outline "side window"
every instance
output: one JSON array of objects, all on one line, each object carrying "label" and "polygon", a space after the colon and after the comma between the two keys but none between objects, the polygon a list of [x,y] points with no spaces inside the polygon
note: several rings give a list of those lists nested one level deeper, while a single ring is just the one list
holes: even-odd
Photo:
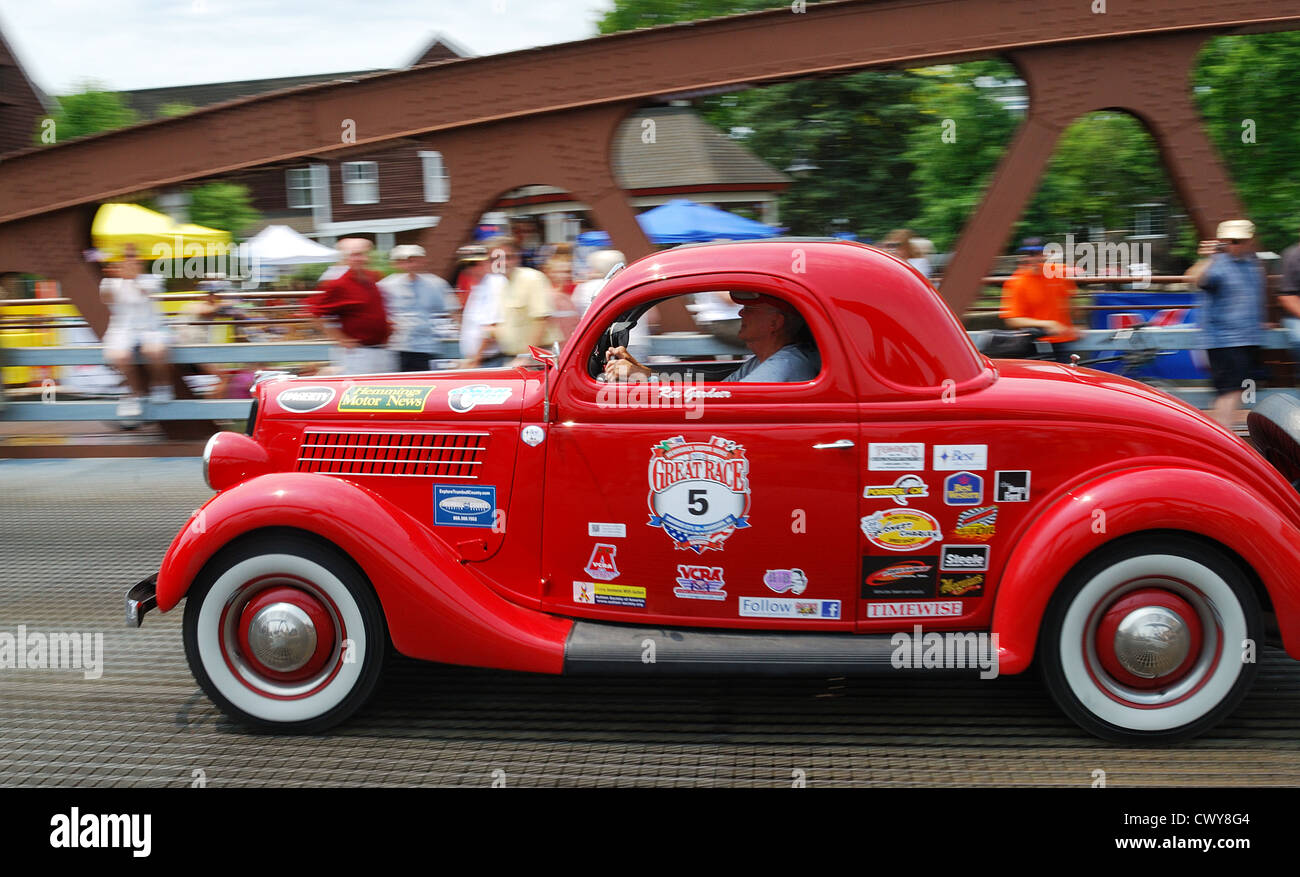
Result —
[{"label": "side window", "polygon": [[[621,314],[606,327],[589,359],[589,374],[599,380],[647,380],[719,383],[739,380],[757,382],[793,382],[813,380],[822,370],[816,341],[796,308],[788,302],[745,290],[729,291],[706,291],[648,302]],[[656,307],[683,306],[692,316],[698,331],[692,333],[657,333]],[[611,356],[626,363],[607,368]]]}]

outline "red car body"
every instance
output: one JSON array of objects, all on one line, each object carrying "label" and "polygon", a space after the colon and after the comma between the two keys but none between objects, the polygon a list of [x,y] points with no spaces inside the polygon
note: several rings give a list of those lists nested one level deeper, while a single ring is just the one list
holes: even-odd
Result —
[{"label": "red car body", "polygon": [[[252,436],[220,432],[206,453],[209,482],[218,491],[174,539],[156,578],[156,603],[165,613],[231,562],[223,556],[244,540],[292,536],[343,557],[372,591],[392,646],[403,655],[431,661],[547,673],[564,672],[582,656],[581,635],[632,637],[618,656],[585,654],[595,668],[671,670],[669,633],[705,644],[691,669],[792,671],[849,667],[817,643],[877,643],[870,665],[880,670],[882,643],[912,632],[996,634],[997,672],[1021,673],[1047,643],[1049,685],[1066,711],[1099,735],[1123,739],[1170,740],[1203,731],[1243,696],[1254,668],[1229,666],[1272,611],[1288,655],[1300,658],[1300,500],[1295,489],[1249,445],[1178,400],[1125,378],[1051,362],[993,361],[982,356],[933,288],[905,263],[870,248],[844,242],[781,241],[679,248],[643,259],[613,276],[553,364],[467,372],[275,380],[258,383]],[[668,296],[737,288],[777,297],[799,309],[815,341],[822,372],[808,382],[611,385],[592,375],[616,317]],[[249,705],[302,694],[270,686],[232,704],[204,678],[201,619],[196,619],[191,664],[216,700],[240,719],[290,729],[321,728],[361,705],[362,695],[318,713],[263,715]],[[224,611],[212,608],[225,665],[252,674],[237,652],[250,647],[232,614],[250,614],[250,588],[234,582]],[[1128,649],[1135,642],[1179,664],[1147,678]],[[341,621],[320,660],[343,663],[346,625]],[[659,631],[659,659],[645,660],[646,631]],[[1132,558],[1174,558],[1167,573]],[[330,613],[336,596],[306,587]]]}]

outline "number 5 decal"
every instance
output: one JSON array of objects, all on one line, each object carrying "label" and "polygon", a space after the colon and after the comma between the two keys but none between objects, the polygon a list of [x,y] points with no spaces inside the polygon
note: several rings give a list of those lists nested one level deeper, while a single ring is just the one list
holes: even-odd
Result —
[{"label": "number 5 decal", "polygon": [[688,509],[691,514],[697,516],[703,515],[708,512],[709,506],[707,499],[707,490],[703,489],[693,489],[688,491]]}]

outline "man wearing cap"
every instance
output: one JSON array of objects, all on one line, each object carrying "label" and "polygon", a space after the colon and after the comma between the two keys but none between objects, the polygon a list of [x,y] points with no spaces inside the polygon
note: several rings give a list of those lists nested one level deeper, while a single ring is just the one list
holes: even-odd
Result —
[{"label": "man wearing cap", "polygon": [[1020,249],[1020,266],[1003,285],[1000,316],[1010,328],[1037,328],[1046,332],[1042,340],[1052,343],[1058,360],[1065,361],[1068,357],[1068,344],[1080,337],[1073,327],[1070,306],[1072,297],[1077,291],[1074,282],[1065,275],[1063,270],[1046,271],[1043,254],[1045,241],[1039,237],[1031,237],[1024,240]]},{"label": "man wearing cap", "polygon": [[1199,311],[1199,323],[1206,337],[1207,353],[1217,396],[1212,409],[1213,418],[1227,429],[1233,429],[1236,419],[1239,395],[1254,371],[1264,315],[1265,276],[1263,268],[1253,251],[1254,225],[1246,220],[1229,220],[1219,224],[1216,234],[1219,240],[1201,241],[1197,254],[1202,257],[1188,272],[1187,279],[1205,293]]},{"label": "man wearing cap", "polygon": [[459,303],[448,284],[438,276],[424,272],[426,255],[422,247],[415,245],[399,245],[392,250],[390,257],[397,271],[378,282],[385,299],[385,306],[394,324],[394,330],[388,341],[388,347],[397,353],[399,359],[398,368],[404,372],[429,370],[439,337],[447,320],[459,309]]},{"label": "man wearing cap", "polygon": [[317,293],[308,299],[308,306],[312,314],[317,317],[325,334],[337,344],[335,360],[341,374],[372,374],[390,371],[394,366],[392,354],[384,346],[390,334],[391,329],[382,294],[376,282],[379,276],[367,268],[372,242],[358,238],[346,238],[336,243],[342,258],[341,263],[328,269],[320,280]]},{"label": "man wearing cap", "polygon": [[[800,382],[813,380],[820,370],[820,363],[804,321],[793,306],[781,299],[753,292],[733,292],[730,299],[741,305],[738,338],[754,353],[722,382]],[[605,372],[608,380],[644,380],[649,378],[652,370],[636,361],[622,346],[607,350]]]}]

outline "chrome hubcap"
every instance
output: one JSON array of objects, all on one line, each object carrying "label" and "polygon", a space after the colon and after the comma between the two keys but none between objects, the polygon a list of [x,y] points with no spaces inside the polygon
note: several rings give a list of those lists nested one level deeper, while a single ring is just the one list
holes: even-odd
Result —
[{"label": "chrome hubcap", "polygon": [[1187,657],[1192,644],[1192,634],[1183,618],[1169,608],[1158,606],[1145,606],[1132,611],[1120,621],[1114,637],[1114,654],[1123,668],[1134,675],[1146,679],[1154,679],[1169,673],[1181,666]]},{"label": "chrome hubcap", "polygon": [[290,673],[304,666],[313,655],[317,645],[317,635],[315,626],[306,612],[296,605],[286,602],[275,602],[263,608],[255,614],[248,628],[248,642],[254,658],[268,668],[283,673]]}]

